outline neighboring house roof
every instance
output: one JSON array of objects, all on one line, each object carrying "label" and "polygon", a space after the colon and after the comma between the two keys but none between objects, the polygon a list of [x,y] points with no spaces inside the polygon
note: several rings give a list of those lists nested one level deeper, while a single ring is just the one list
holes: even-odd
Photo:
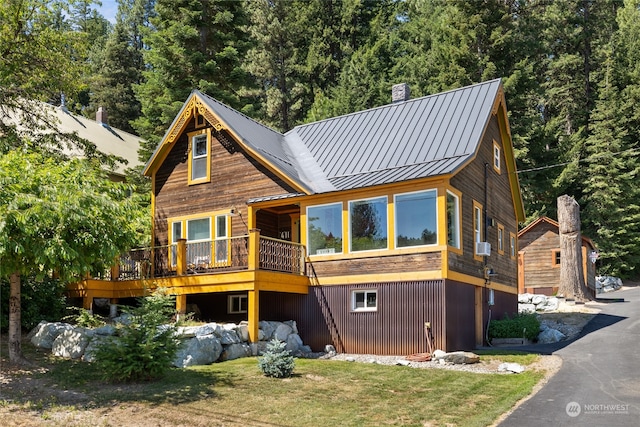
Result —
[{"label": "neighboring house roof", "polygon": [[[530,231],[544,223],[548,224],[554,228],[559,233],[559,223],[551,218],[544,216],[537,219],[529,224],[518,232],[518,236],[519,238]],[[594,242],[589,238],[582,235],[582,241],[583,245],[589,246],[593,249],[596,249]]]},{"label": "neighboring house roof", "polygon": [[524,221],[524,213],[508,127],[504,97],[500,79],[490,81],[442,93],[395,103],[355,113],[297,126],[284,135],[263,125],[206,95],[194,90],[146,166],[144,173],[148,175],[159,167],[176,137],[184,127],[190,109],[195,109],[199,100],[213,115],[216,128],[227,129],[243,147],[265,161],[266,165],[286,179],[301,193],[312,194],[340,191],[455,173],[475,157],[492,114],[496,113],[498,105],[502,107],[505,147],[517,217]]}]

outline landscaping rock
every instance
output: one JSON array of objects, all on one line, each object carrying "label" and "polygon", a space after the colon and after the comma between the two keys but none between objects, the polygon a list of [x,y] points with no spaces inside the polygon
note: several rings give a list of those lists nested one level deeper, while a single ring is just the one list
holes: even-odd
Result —
[{"label": "landscaping rock", "polygon": [[263,341],[257,341],[259,342],[249,344],[251,353],[251,356],[260,356],[264,354],[267,350],[267,342]]},{"label": "landscaping rock", "polygon": [[94,329],[93,331],[95,335],[110,336],[112,336],[116,334],[117,330],[114,326],[110,325],[104,325],[102,326]]},{"label": "landscaping rock", "polygon": [[73,326],[69,324],[60,322],[53,323],[47,323],[42,325],[38,325],[39,327],[38,331],[35,333],[31,339],[31,343],[35,346],[41,348],[51,349],[56,338],[64,331],[73,329]]},{"label": "landscaping rock", "polygon": [[447,353],[443,358],[447,363],[458,364],[471,364],[479,362],[479,356],[474,353],[470,352],[459,351],[455,352]]},{"label": "landscaping rock", "polygon": [[54,341],[52,345],[52,354],[64,358],[77,359],[81,358],[84,353],[86,348],[94,334],[93,330],[82,328],[76,328],[72,329],[68,329],[61,332]]},{"label": "landscaping rock", "polygon": [[503,363],[498,366],[498,371],[501,372],[507,372],[520,373],[525,371],[525,367],[519,364],[515,363]]},{"label": "landscaping rock", "polygon": [[113,341],[113,336],[95,334],[94,330],[94,335],[85,348],[84,352],[81,358],[82,361],[91,363],[95,361],[95,352],[99,345],[103,344],[106,341]]},{"label": "landscaping rock", "polygon": [[542,307],[543,311],[547,312],[556,311],[558,310],[559,306],[559,301],[557,297],[551,297],[546,299],[546,301]]},{"label": "landscaping rock", "polygon": [[292,333],[288,337],[287,336],[285,349],[289,351],[291,353],[289,354],[294,354],[299,351],[299,349],[303,346],[303,342],[302,340],[297,333]]},{"label": "landscaping rock", "polygon": [[277,327],[272,337],[280,341],[286,342],[289,335],[293,333],[293,329],[289,325],[282,323],[280,323]]},{"label": "landscaping rock", "polygon": [[227,345],[236,344],[241,342],[239,337],[235,330],[225,329],[221,329],[217,335],[219,338],[222,345]]},{"label": "landscaping rock", "polygon": [[260,321],[259,324],[259,340],[269,341],[272,337],[274,332],[277,325],[275,327],[272,322],[266,321]]},{"label": "landscaping rock", "polygon": [[436,349],[432,354],[432,358],[437,360],[440,359],[444,358],[447,354],[447,353],[439,349]]},{"label": "landscaping rock", "polygon": [[567,337],[563,333],[555,329],[546,327],[546,329],[541,332],[538,336],[538,343],[542,344],[559,342],[565,339]]},{"label": "landscaping rock", "polygon": [[533,294],[528,293],[518,294],[518,303],[521,304],[530,304],[533,296]]},{"label": "landscaping rock", "polygon": [[531,303],[537,306],[545,302],[547,297],[544,295],[537,294],[539,295],[534,295],[531,299]]},{"label": "landscaping rock", "polygon": [[518,304],[518,312],[521,313],[532,313],[536,311],[536,306],[533,304]]},{"label": "landscaping rock", "polygon": [[251,347],[246,343],[237,343],[226,346],[220,356],[220,361],[234,360],[239,358],[251,356],[252,352]]},{"label": "landscaping rock", "polygon": [[219,359],[223,350],[221,343],[215,335],[207,335],[203,336],[196,336],[185,341],[179,350],[172,364],[177,367],[184,367],[198,365],[205,365],[213,363]]}]

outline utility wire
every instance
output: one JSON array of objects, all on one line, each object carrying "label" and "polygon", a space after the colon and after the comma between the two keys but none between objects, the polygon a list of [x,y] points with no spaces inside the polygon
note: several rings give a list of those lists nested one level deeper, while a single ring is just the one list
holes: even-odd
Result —
[{"label": "utility wire", "polygon": [[518,170],[516,173],[518,174],[548,169],[556,167],[565,166],[574,163],[580,163],[585,161],[590,160],[596,159],[601,157],[610,156],[627,153],[634,154],[632,153],[640,154],[640,148],[632,148],[617,152],[607,152],[593,155],[587,158],[578,159],[567,162],[560,163],[527,169],[522,170]]}]

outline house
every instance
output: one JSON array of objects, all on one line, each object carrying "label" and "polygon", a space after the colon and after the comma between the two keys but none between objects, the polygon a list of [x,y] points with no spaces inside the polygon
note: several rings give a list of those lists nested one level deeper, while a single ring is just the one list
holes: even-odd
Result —
[{"label": "house", "polygon": [[495,80],[416,99],[408,99],[405,85],[393,92],[401,96],[389,105],[299,126],[282,135],[197,90],[191,93],[143,171],[152,180],[153,248],[132,252],[100,279],[88,279],[69,289],[71,295],[82,297],[86,308],[96,296],[116,300],[141,294],[148,287],[163,287],[176,296],[176,308],[181,312],[197,310],[205,320],[248,322],[250,340],[257,341],[260,320],[296,320],[301,339],[317,351],[332,343],[339,352],[403,355],[428,351],[425,334],[430,332],[435,347],[447,350],[469,349],[484,344],[488,319],[517,312],[517,229],[524,216],[501,80]]},{"label": "house", "polygon": [[[518,287],[519,293],[527,293],[551,295],[556,294],[559,288],[561,259],[559,226],[558,222],[546,217],[540,217],[518,232],[519,252],[518,250],[519,266]],[[595,259],[591,260],[590,255],[597,254],[597,250],[593,242],[588,237],[582,236],[582,270],[584,275],[585,283],[589,289],[595,290],[595,278],[596,274]]]}]

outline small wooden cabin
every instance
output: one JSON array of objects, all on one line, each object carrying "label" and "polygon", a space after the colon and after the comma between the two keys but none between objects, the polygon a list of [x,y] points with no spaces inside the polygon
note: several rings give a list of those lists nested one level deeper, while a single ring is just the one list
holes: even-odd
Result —
[{"label": "small wooden cabin", "polygon": [[257,340],[260,320],[296,320],[301,339],[317,351],[332,343],[339,352],[403,355],[427,351],[425,328],[429,326],[436,348],[447,350],[471,349],[484,343],[487,320],[517,311],[517,229],[524,216],[501,80],[495,80],[416,99],[400,98],[385,106],[299,126],[282,135],[197,90],[191,93],[144,170],[152,181],[153,247],[127,255],[110,272],[76,285],[69,293],[82,297],[87,308],[94,297],[116,299],[141,294],[146,286],[163,286],[175,295],[178,311],[197,306],[204,320],[248,322],[250,340]]},{"label": "small wooden cabin", "polygon": [[[518,232],[519,249],[518,253],[519,261],[519,268],[518,287],[519,293],[528,293],[549,295],[554,295],[558,292],[560,277],[560,261],[561,260],[559,226],[558,222],[546,217],[541,217]],[[595,245],[589,238],[582,236],[582,268],[586,284],[589,289],[595,290],[595,280],[596,272],[595,263],[588,258],[590,254],[597,251]]]}]

